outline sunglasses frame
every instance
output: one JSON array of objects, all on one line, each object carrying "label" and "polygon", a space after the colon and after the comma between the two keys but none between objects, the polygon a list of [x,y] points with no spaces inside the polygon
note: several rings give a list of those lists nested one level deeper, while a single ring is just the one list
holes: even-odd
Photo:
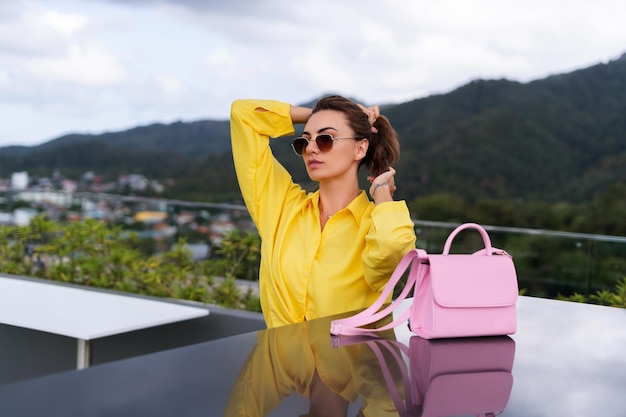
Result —
[{"label": "sunglasses frame", "polygon": [[[315,143],[319,150],[323,153],[327,152],[331,150],[333,146],[335,141],[343,139],[363,139],[359,137],[334,137],[329,134],[320,134],[315,137]],[[303,156],[306,148],[313,139],[311,139],[301,136],[293,139],[291,146],[295,153],[299,156]],[[295,141],[300,141],[302,140],[306,141],[306,145],[302,146],[300,154],[296,149]],[[322,142],[320,142],[320,138],[330,138],[330,140],[322,139]]]}]

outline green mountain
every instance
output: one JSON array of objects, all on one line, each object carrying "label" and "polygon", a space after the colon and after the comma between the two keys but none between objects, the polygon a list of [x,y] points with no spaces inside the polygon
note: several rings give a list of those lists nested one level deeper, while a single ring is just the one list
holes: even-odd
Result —
[{"label": "green mountain", "polygon": [[[476,80],[451,92],[384,107],[385,111],[401,138],[402,154],[397,166],[397,197],[409,200],[422,196],[445,193],[458,196],[470,201],[491,198],[552,202],[557,201],[584,202],[626,178],[626,54],[619,59],[587,68],[526,83],[503,80]],[[114,178],[123,173],[140,173],[156,179],[172,178],[176,184],[169,197],[209,201],[239,198],[230,151],[229,122],[204,120],[190,123],[157,124],[97,135],[67,135],[38,146],[0,148],[0,177],[6,177],[15,171],[27,171],[33,175],[49,176],[56,168],[65,176],[78,178],[86,171],[93,171],[107,178]],[[278,140],[273,143],[275,154],[292,173],[296,181],[307,184],[308,179],[300,158],[292,153],[289,140]]]},{"label": "green mountain", "polygon": [[398,127],[404,141],[403,161],[398,176],[399,184],[407,183],[407,192],[410,196],[446,192],[469,197],[509,197],[536,200],[586,200],[598,191],[626,177],[626,61],[626,54],[616,61],[524,84],[503,80],[477,80],[448,94],[412,101],[389,110],[389,115]]}]

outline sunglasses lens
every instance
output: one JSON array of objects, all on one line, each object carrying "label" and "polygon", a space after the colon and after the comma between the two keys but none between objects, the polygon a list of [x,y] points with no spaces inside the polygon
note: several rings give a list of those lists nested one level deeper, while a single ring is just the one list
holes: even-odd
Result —
[{"label": "sunglasses lens", "polygon": [[332,148],[333,144],[333,137],[327,134],[323,134],[316,137],[316,143],[318,147],[321,152],[326,152],[330,150]]},{"label": "sunglasses lens", "polygon": [[292,145],[292,146],[294,150],[297,155],[303,155],[304,150],[308,144],[308,141],[304,138],[297,138],[293,140]]},{"label": "sunglasses lens", "polygon": [[[323,134],[316,137],[315,141],[318,148],[321,152],[327,152],[332,148],[334,140],[332,136],[328,134]],[[295,138],[292,142],[292,147],[295,153],[301,156],[304,154],[304,151],[309,143],[309,140],[303,137],[298,137],[300,138]]]}]

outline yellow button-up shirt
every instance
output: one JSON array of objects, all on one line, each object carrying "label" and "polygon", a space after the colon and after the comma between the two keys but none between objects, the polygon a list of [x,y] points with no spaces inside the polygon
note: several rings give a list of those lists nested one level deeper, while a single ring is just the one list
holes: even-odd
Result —
[{"label": "yellow button-up shirt", "polygon": [[245,203],[261,237],[260,294],[262,310],[268,328],[359,309],[369,306],[376,300],[402,256],[415,246],[415,231],[406,203],[402,201],[387,202],[376,205],[368,199],[363,190],[346,208],[331,216],[322,231],[320,225],[319,192],[308,193],[292,181],[291,176],[272,154],[268,139],[294,134],[289,104],[266,100],[238,100],[233,103],[231,110],[231,132],[233,155],[238,181]]}]

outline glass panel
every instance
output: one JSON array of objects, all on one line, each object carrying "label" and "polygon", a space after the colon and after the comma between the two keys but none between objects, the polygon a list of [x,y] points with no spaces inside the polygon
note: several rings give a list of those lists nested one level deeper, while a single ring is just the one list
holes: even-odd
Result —
[{"label": "glass panel", "polygon": [[[562,232],[545,230],[484,226],[489,234],[492,246],[505,250],[513,257],[517,272],[520,291],[525,295],[556,299],[558,295],[569,296],[575,293],[590,295],[602,290],[613,290],[617,282],[626,276],[626,237]],[[422,221],[416,221],[417,246],[433,254],[442,252],[445,241],[450,233],[458,224]],[[471,230],[464,230],[456,237],[452,245],[451,253],[471,253],[485,247],[478,232]]]}]

